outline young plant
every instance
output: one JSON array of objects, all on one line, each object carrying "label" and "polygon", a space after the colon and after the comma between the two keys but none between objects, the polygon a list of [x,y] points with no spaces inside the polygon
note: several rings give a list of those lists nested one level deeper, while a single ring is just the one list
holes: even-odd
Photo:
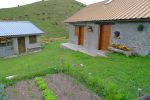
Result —
[{"label": "young plant", "polygon": [[57,100],[57,99],[53,92],[49,90],[44,80],[40,77],[36,77],[35,80],[35,82],[38,88],[42,93],[43,100]]},{"label": "young plant", "polygon": [[0,100],[8,100],[8,98],[5,94],[5,92],[4,85],[0,84]]},{"label": "young plant", "polygon": [[57,100],[57,99],[53,92],[47,89],[42,92],[42,96],[44,100]]}]

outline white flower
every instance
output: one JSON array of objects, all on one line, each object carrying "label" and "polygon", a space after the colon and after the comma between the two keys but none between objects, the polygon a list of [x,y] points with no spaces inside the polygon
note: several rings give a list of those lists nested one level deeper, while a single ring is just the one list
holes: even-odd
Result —
[{"label": "white flower", "polygon": [[82,67],[85,65],[81,64],[79,65]]},{"label": "white flower", "polygon": [[93,73],[90,72],[87,74],[91,75]]},{"label": "white flower", "polygon": [[17,75],[14,75],[6,77],[7,80],[10,80],[15,78],[16,76],[17,78]]}]

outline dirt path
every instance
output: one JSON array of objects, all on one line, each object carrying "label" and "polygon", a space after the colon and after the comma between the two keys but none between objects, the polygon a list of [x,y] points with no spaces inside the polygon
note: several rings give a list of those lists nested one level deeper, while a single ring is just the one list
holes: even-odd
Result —
[{"label": "dirt path", "polygon": [[[46,83],[49,88],[50,89],[55,93],[58,99],[59,100],[103,100],[100,97],[92,93],[86,88],[84,86],[74,79],[66,75],[62,74],[52,74],[44,77],[42,78],[44,79]],[[37,88],[35,84],[34,80],[29,80],[31,81],[22,81],[17,83],[16,86],[11,87],[7,87],[6,90],[6,95],[8,96],[9,100],[42,100],[42,98],[41,94]]]},{"label": "dirt path", "polygon": [[27,82],[28,81],[22,81],[17,83],[16,86],[12,87],[7,87],[6,90],[6,95],[8,96],[9,100],[42,100],[42,98],[41,94],[37,88],[34,82],[34,80],[31,80],[28,87]]},{"label": "dirt path", "polygon": [[32,92],[34,95],[34,100],[42,100],[42,97],[40,92],[37,88],[35,84],[34,80],[31,80],[30,85],[31,90],[32,88]]},{"label": "dirt path", "polygon": [[[13,87],[7,87],[6,92],[7,95],[9,99],[10,100],[16,100],[15,96],[15,92]],[[10,98],[11,98],[12,99],[10,99]]]}]

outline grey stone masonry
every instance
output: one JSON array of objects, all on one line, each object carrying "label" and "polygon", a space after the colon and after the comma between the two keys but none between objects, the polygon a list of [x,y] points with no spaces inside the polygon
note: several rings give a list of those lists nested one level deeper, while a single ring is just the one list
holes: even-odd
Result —
[{"label": "grey stone masonry", "polygon": [[[131,49],[134,54],[138,54],[142,56],[144,56],[150,54],[150,22],[146,22],[136,23],[138,22],[134,23],[133,22],[131,23],[114,23],[116,24],[112,25],[111,38],[111,44],[113,43],[126,45],[127,46],[130,48],[131,48]],[[114,33],[115,31],[119,31],[120,33],[120,39],[114,38]],[[144,27],[143,31],[138,31],[137,29],[139,25],[143,25]]]},{"label": "grey stone masonry", "polygon": [[[133,54],[138,54],[142,56],[145,56],[150,54],[150,22],[124,22],[120,23],[116,23],[111,25],[111,31],[110,44],[110,48],[112,43],[113,43],[125,45],[130,48]],[[75,27],[76,25],[80,25],[84,26],[84,43],[83,48],[90,50],[93,52],[97,52],[98,48],[98,41],[100,29],[100,24],[95,24],[91,22],[92,23],[86,22],[85,23],[69,24],[69,43],[78,45],[78,38],[75,34]],[[120,33],[120,39],[116,38],[114,38],[114,33],[115,31],[119,31]],[[138,31],[138,29],[137,29],[139,25],[143,25],[144,27],[143,31]],[[88,32],[87,30],[90,25],[93,29],[93,32]]]}]

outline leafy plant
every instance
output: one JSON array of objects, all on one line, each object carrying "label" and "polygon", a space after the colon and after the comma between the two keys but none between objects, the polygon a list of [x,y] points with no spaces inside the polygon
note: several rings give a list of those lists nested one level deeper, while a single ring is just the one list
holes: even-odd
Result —
[{"label": "leafy plant", "polygon": [[[103,96],[104,100],[127,100],[126,96],[118,90],[115,84],[109,83],[105,84],[107,83],[100,78],[101,77],[96,76],[92,76],[90,72],[88,74],[85,70],[84,72],[85,69],[84,68],[80,68],[76,67],[77,68],[72,67],[68,67],[69,64],[67,63],[66,62],[67,66],[66,64],[67,70],[68,71],[70,72],[65,72],[70,75],[71,75],[76,78],[80,81],[85,83],[85,85],[86,85],[99,95],[102,96]],[[66,68],[62,67],[65,69],[66,69]]]},{"label": "leafy plant", "polygon": [[44,81],[41,77],[37,77],[36,79],[35,77],[35,81],[37,86],[40,91],[42,91],[46,89],[47,89],[47,87]]},{"label": "leafy plant", "polygon": [[44,80],[40,77],[36,77],[35,80],[36,82]]},{"label": "leafy plant", "polygon": [[5,92],[4,85],[2,84],[0,84],[0,100],[8,100],[8,98],[5,94]]},{"label": "leafy plant", "polygon": [[47,89],[47,87],[45,83],[43,83],[39,85],[38,88],[41,92],[42,91],[46,89]]},{"label": "leafy plant", "polygon": [[57,99],[53,92],[47,89],[42,92],[42,96],[44,100],[57,100]]},{"label": "leafy plant", "polygon": [[120,37],[120,32],[119,31],[115,31],[114,33],[115,37],[116,38]]},{"label": "leafy plant", "polygon": [[143,31],[144,29],[144,25],[138,25],[137,30],[139,31]]},{"label": "leafy plant", "polygon": [[35,82],[38,88],[42,93],[43,100],[57,100],[57,99],[54,93],[48,89],[48,88],[45,82],[44,81],[41,77],[36,77],[35,80]]}]

